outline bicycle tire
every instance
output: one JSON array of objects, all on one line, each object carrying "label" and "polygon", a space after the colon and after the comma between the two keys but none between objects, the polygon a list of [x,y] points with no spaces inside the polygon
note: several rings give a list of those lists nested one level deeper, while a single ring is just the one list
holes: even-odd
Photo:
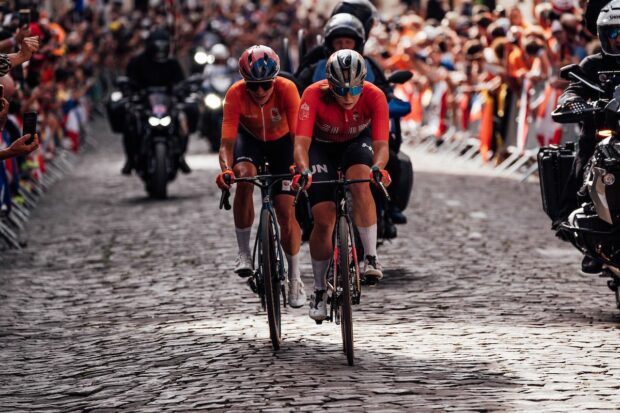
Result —
[{"label": "bicycle tire", "polygon": [[344,351],[347,357],[347,361],[350,366],[354,366],[354,351],[353,328],[352,310],[350,264],[350,234],[349,223],[345,216],[339,217],[338,230],[338,273],[339,277],[338,282],[342,289],[342,294],[339,301],[341,329],[342,334]]},{"label": "bicycle tire", "polygon": [[262,252],[262,258],[261,262],[264,281],[264,295],[268,319],[270,339],[274,350],[279,350],[281,341],[281,315],[280,292],[280,278],[278,273],[276,245],[275,241],[273,217],[266,209],[261,212],[261,232],[260,236]]}]

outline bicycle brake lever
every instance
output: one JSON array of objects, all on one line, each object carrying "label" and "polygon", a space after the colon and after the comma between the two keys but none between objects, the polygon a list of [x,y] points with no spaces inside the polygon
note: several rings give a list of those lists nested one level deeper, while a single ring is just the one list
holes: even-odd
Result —
[{"label": "bicycle brake lever", "polygon": [[223,190],[221,196],[219,205],[219,209],[225,208],[223,209],[227,210],[231,210],[231,206],[229,200],[230,195],[230,191],[227,190]]},{"label": "bicycle brake lever", "polygon": [[389,203],[390,201],[391,203],[391,198],[386,188],[383,184],[383,183],[379,181],[379,186],[381,189],[383,193],[383,195]]}]

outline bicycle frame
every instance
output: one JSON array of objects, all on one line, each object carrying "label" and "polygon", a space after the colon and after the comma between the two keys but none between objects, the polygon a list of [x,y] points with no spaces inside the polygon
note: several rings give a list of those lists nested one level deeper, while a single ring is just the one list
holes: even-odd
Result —
[{"label": "bicycle frame", "polygon": [[[271,175],[258,175],[248,178],[238,178],[235,182],[248,182],[260,188],[262,203],[260,215],[262,218],[262,211],[267,210],[275,223],[277,222],[275,210],[272,203],[272,196],[271,194],[273,186],[281,182],[285,179],[293,177],[289,174]],[[284,266],[284,254],[282,249],[279,229],[278,225],[274,225],[274,233],[276,238],[278,267],[278,271],[280,275],[280,282],[286,282]],[[258,251],[259,237],[257,236],[254,244],[253,253],[253,262],[256,262]],[[260,219],[258,227],[257,234],[260,234],[262,228],[265,223]],[[260,266],[255,266],[255,268],[260,268]]]}]

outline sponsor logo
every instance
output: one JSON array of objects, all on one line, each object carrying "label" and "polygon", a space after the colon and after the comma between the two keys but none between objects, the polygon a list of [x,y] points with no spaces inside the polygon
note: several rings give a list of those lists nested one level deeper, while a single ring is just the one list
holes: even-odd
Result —
[{"label": "sponsor logo", "polygon": [[367,143],[363,143],[362,146],[362,148],[366,148],[367,149],[372,153],[374,154],[373,148],[369,145]]},{"label": "sponsor logo", "polygon": [[353,119],[354,121],[358,121],[359,117],[359,113],[356,111],[355,111],[352,116],[353,116]]},{"label": "sponsor logo", "polygon": [[282,183],[282,190],[285,191],[291,191],[291,187],[292,181],[290,180],[283,180]]},{"label": "sponsor logo", "polygon": [[314,176],[314,174],[323,173],[328,173],[328,168],[326,164],[314,164],[316,165],[312,165],[311,171]]},{"label": "sponsor logo", "polygon": [[299,115],[299,119],[301,120],[305,120],[309,118],[309,109],[310,111],[309,105],[305,102],[300,106]]},{"label": "sponsor logo", "polygon": [[272,108],[271,111],[271,118],[272,122],[278,122],[282,119],[280,114],[277,108]]}]

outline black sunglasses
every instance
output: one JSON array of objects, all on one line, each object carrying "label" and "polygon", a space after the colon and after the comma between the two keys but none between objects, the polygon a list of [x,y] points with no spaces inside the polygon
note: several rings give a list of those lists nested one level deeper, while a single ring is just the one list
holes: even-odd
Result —
[{"label": "black sunglasses", "polygon": [[259,87],[266,91],[270,89],[273,85],[274,81],[272,80],[267,80],[269,81],[253,82],[246,82],[246,88],[252,91],[256,91],[260,88]]}]

